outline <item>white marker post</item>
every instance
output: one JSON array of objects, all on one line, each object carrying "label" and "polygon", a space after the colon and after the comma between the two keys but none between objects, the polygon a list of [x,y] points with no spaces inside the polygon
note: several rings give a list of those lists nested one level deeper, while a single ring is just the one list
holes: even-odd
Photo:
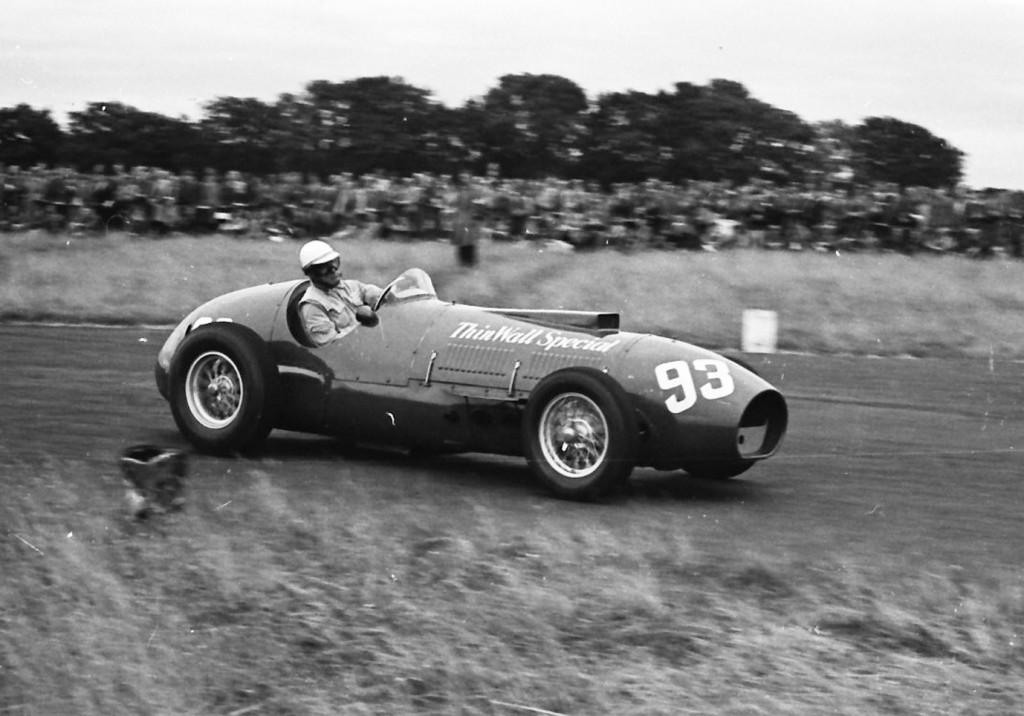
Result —
[{"label": "white marker post", "polygon": [[756,309],[749,309],[743,311],[742,326],[742,338],[741,347],[743,352],[750,353],[776,353],[778,329],[778,317],[775,311]]}]

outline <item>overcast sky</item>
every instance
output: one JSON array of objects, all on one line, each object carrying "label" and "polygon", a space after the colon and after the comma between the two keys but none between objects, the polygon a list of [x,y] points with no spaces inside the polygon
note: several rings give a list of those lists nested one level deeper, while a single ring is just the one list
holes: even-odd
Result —
[{"label": "overcast sky", "polygon": [[452,107],[484,94],[503,74],[548,73],[574,80],[592,99],[607,91],[671,91],[677,81],[705,84],[714,77],[739,81],[757,98],[809,121],[840,119],[854,124],[869,116],[889,116],[922,126],[964,151],[967,184],[1024,189],[1024,4],[1019,0],[443,0],[88,0],[3,0],[0,16],[0,108],[22,103],[51,110],[58,121],[92,101],[119,101],[147,111],[198,119],[204,103],[221,96],[254,97],[271,102],[284,92],[299,93],[310,80],[340,81],[378,75],[398,76]]}]

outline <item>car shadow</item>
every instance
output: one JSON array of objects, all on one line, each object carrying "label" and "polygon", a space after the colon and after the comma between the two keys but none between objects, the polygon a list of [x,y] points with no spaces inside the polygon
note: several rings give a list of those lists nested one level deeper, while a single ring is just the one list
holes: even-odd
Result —
[{"label": "car shadow", "polygon": [[[230,456],[203,456],[207,460],[219,459],[290,463],[298,461],[326,466],[343,461],[345,465],[400,472],[427,478],[433,484],[462,491],[480,492],[494,498],[504,494],[527,495],[564,502],[571,502],[552,495],[535,478],[523,458],[474,453],[446,454],[430,454],[400,449],[350,444],[333,437],[275,431],[256,454]],[[693,477],[680,470],[667,472],[638,467],[622,488],[597,503],[609,505],[636,501],[725,504],[764,501],[767,489],[765,484],[752,479],[715,480]],[[162,436],[156,441],[176,449],[190,450],[177,431]]]},{"label": "car shadow", "polygon": [[632,498],[640,498],[655,501],[673,501],[697,503],[761,502],[765,493],[764,485],[753,480],[741,478],[721,480],[693,477],[682,471],[663,472],[650,470],[639,470],[633,474],[629,486],[628,495]]},{"label": "car shadow", "polygon": [[489,490],[497,488],[534,494],[546,494],[533,477],[524,460],[517,458],[472,453],[466,454],[432,454],[395,448],[348,444],[335,438],[297,434],[293,435],[273,435],[267,441],[258,457],[270,460],[292,460],[296,459],[329,462],[342,460],[349,465],[361,465],[424,475],[437,482],[464,488],[485,487]]}]

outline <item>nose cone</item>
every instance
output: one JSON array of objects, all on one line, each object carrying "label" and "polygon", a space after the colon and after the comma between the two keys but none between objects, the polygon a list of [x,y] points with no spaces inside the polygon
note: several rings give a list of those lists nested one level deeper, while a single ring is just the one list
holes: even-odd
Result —
[{"label": "nose cone", "polygon": [[788,408],[784,398],[778,391],[771,390],[760,393],[752,400],[744,411],[736,435],[736,448],[741,458],[752,459],[768,457],[777,450],[786,432],[788,421]]}]

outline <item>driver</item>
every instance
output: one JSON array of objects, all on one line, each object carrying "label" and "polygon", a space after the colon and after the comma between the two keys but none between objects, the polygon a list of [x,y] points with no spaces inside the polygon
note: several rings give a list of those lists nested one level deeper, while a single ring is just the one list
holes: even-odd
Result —
[{"label": "driver", "polygon": [[306,243],[300,248],[299,259],[303,272],[310,278],[311,284],[300,300],[299,310],[307,334],[317,347],[341,338],[355,329],[358,323],[369,326],[377,326],[378,318],[372,307],[383,293],[379,287],[352,279],[343,279],[340,267],[340,255],[327,243],[321,240],[314,240]]}]

